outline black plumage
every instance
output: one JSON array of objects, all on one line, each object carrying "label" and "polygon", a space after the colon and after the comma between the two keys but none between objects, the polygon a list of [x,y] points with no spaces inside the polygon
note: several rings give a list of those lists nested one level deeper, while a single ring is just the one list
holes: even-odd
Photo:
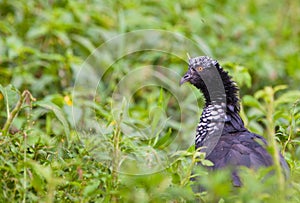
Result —
[{"label": "black plumage", "polygon": [[[201,150],[206,152],[206,158],[215,164],[210,168],[214,170],[221,168],[228,167],[232,168],[232,180],[234,186],[241,186],[242,183],[238,175],[238,166],[244,166],[256,169],[260,167],[267,167],[273,165],[272,156],[266,151],[267,141],[261,136],[250,132],[245,127],[243,122],[239,114],[240,108],[239,104],[238,89],[237,85],[231,78],[226,71],[224,71],[217,61],[205,56],[198,57],[189,59],[189,68],[187,72],[182,78],[180,84],[189,82],[195,86],[203,93],[206,102],[196,131],[195,144],[196,148],[205,147]],[[289,169],[287,164],[281,154],[280,156],[281,167],[288,173]]]}]

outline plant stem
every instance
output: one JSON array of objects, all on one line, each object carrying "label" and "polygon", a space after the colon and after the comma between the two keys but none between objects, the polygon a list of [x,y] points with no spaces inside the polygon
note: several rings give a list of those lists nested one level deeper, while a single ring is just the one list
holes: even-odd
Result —
[{"label": "plant stem", "polygon": [[[24,170],[23,174],[24,182],[23,186],[25,191],[24,194],[22,203],[26,203],[26,198],[27,182],[26,184],[27,178],[27,169],[25,164],[24,165],[24,169],[22,170]],[[28,145],[27,144],[27,134],[28,133],[24,132],[24,146]],[[27,156],[26,153],[27,151],[25,147],[24,149],[23,155],[24,157],[24,164],[25,162],[26,163],[27,160],[26,157]]]},{"label": "plant stem", "polygon": [[275,129],[273,117],[274,111],[274,94],[275,94],[274,90],[270,87],[265,87],[267,88],[266,91],[268,95],[267,108],[267,116],[266,114],[267,119],[267,123],[268,141],[269,141],[272,152],[273,159],[275,168],[275,172],[277,177],[278,185],[280,192],[280,194],[284,194],[282,193],[284,190],[284,184],[285,182],[280,163],[280,159],[279,152],[276,146],[276,141],[274,137],[275,133]]},{"label": "plant stem", "polygon": [[181,186],[185,186],[186,185],[190,182],[193,171],[193,169],[195,166],[196,165],[199,154],[200,153],[196,153],[199,152],[199,149],[197,149],[192,156],[192,161],[190,165],[188,167],[186,175],[183,179],[180,184]]},{"label": "plant stem", "polygon": [[120,130],[117,125],[117,129],[114,131],[113,138],[113,142],[114,146],[113,153],[113,163],[112,167],[113,171],[112,171],[114,183],[116,183],[118,179],[118,175],[117,174],[118,170],[119,158],[119,144]]},{"label": "plant stem", "polygon": [[[116,121],[116,127],[113,134],[113,148],[112,173],[113,188],[117,190],[118,180],[119,160],[120,156],[119,158],[120,136],[121,132],[120,125],[122,118],[122,113],[121,113],[119,121]],[[117,194],[112,194],[111,201],[115,203],[116,202],[118,202],[118,198]]]},{"label": "plant stem", "polygon": [[18,114],[21,109],[22,105],[24,102],[26,98],[28,98],[32,101],[35,101],[35,97],[34,99],[31,94],[28,90],[24,90],[20,97],[20,98],[15,107],[9,115],[8,113],[8,116],[3,128],[2,127],[2,132],[3,136],[6,136],[8,131],[10,128],[14,119]]},{"label": "plant stem", "polygon": [[289,125],[289,129],[288,138],[284,144],[282,151],[282,153],[284,153],[287,147],[287,146],[291,141],[294,134],[295,124],[295,109],[300,102],[300,99],[298,99],[293,105],[290,112]]}]

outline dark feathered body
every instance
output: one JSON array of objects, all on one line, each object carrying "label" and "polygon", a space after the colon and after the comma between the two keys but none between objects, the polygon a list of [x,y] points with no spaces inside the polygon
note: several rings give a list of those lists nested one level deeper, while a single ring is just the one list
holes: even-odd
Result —
[{"label": "dark feathered body", "polygon": [[[214,163],[211,169],[216,169],[225,167],[229,167],[233,169],[232,176],[234,186],[241,186],[241,182],[238,176],[237,171],[238,166],[244,166],[256,169],[260,167],[267,167],[273,164],[272,156],[266,151],[267,142],[262,136],[249,132],[245,127],[243,122],[239,114],[240,107],[239,106],[238,89],[236,85],[232,80],[228,73],[224,71],[218,62],[206,56],[189,59],[189,70],[182,79],[180,83],[189,82],[198,88],[204,95],[206,102],[197,129],[195,140],[195,144],[196,148],[203,147],[207,147],[203,149],[206,153],[206,158]],[[287,172],[289,167],[281,155],[281,165]]]}]

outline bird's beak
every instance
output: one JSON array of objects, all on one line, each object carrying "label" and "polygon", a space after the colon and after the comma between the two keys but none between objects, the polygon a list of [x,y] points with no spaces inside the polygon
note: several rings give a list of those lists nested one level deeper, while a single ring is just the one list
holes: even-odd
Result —
[{"label": "bird's beak", "polygon": [[187,72],[181,79],[179,85],[180,83],[180,87],[183,83],[190,81],[191,77],[191,76],[190,72]]}]

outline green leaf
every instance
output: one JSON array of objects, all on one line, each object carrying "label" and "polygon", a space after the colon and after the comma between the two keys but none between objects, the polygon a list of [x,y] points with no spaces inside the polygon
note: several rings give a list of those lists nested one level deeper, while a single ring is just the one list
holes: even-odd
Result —
[{"label": "green leaf", "polygon": [[264,98],[267,96],[265,89],[267,88],[266,86],[264,90],[257,90],[259,91],[255,92],[254,97],[255,99],[259,99]]},{"label": "green leaf", "polygon": [[181,179],[179,174],[177,173],[173,173],[172,176],[172,183],[175,184],[180,184]]},{"label": "green leaf", "polygon": [[263,107],[259,102],[257,99],[250,95],[245,95],[242,99],[244,105],[257,108],[258,109],[262,111],[262,112],[266,112],[265,111]]},{"label": "green leaf", "polygon": [[202,161],[201,159],[201,164],[205,166],[213,166],[214,165],[213,162],[209,161],[211,160],[204,159]]},{"label": "green leaf", "polygon": [[80,44],[92,53],[94,50],[95,52],[96,47],[93,44],[89,39],[82,36],[80,35],[74,34],[70,37],[72,37],[72,39]]},{"label": "green leaf", "polygon": [[150,113],[151,121],[152,132],[154,132],[158,133],[157,130],[161,131],[164,126],[163,125],[165,124],[164,119],[165,121],[165,116],[164,112],[165,113],[161,107],[154,107],[156,108],[152,108]]},{"label": "green leaf", "polygon": [[40,177],[45,179],[46,180],[51,182],[52,176],[53,178],[53,173],[51,167],[49,166],[45,166],[41,165],[38,163],[34,161],[29,161],[28,163],[38,176],[40,176]]},{"label": "green leaf", "polygon": [[100,182],[101,181],[97,180],[92,182],[90,182],[92,183],[88,185],[84,188],[83,192],[83,196],[87,197],[94,193],[96,193],[94,192],[98,189]]},{"label": "green leaf", "polygon": [[297,100],[300,99],[300,91],[296,90],[291,90],[293,91],[289,91],[283,94],[275,100],[274,104],[275,106],[275,108],[280,105],[286,103],[293,103]]},{"label": "green leaf", "polygon": [[26,35],[27,38],[31,39],[35,39],[44,35],[47,34],[48,30],[47,26],[32,26],[29,30]]},{"label": "green leaf", "polygon": [[19,99],[20,93],[13,85],[9,85],[5,87],[3,87],[0,83],[0,91],[3,96],[5,103],[7,112],[7,116],[8,116],[10,112],[15,106]]},{"label": "green leaf", "polygon": [[46,109],[49,110],[54,113],[54,114],[59,121],[60,121],[64,128],[64,130],[66,137],[67,141],[69,141],[70,132],[69,125],[61,108],[58,107],[58,106],[51,102],[47,101],[37,101],[39,102],[35,102],[35,105]]},{"label": "green leaf", "polygon": [[287,88],[289,86],[285,85],[279,85],[277,86],[276,86],[273,88],[275,93],[281,90],[283,90]]},{"label": "green leaf", "polygon": [[168,146],[173,140],[172,138],[171,140],[172,130],[173,129],[169,128],[168,132],[156,141],[154,145],[154,148],[157,148],[162,149]]}]

